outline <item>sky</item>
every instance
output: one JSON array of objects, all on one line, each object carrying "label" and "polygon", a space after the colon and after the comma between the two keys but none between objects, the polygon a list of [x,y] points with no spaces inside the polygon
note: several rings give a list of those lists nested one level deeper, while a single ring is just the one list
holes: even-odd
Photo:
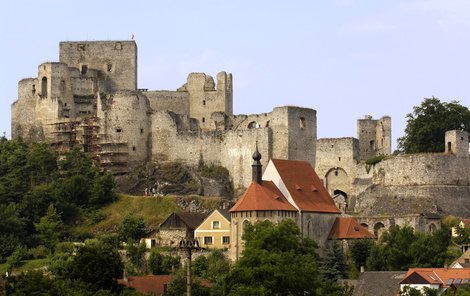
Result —
[{"label": "sky", "polygon": [[128,40],[134,34],[138,47],[138,87],[153,90],[174,90],[184,84],[189,72],[203,72],[215,77],[218,72],[225,71],[233,74],[234,114],[252,114],[269,112],[276,106],[293,105],[317,109],[317,138],[357,137],[356,120],[368,115],[378,118],[385,115],[392,116],[392,145],[396,148],[396,139],[404,134],[406,115],[425,98],[433,96],[447,102],[455,99],[465,106],[470,106],[470,0],[388,0],[244,1],[177,1],[133,1],[83,0],[79,1],[51,0],[19,0],[0,2],[0,132],[10,137],[11,105],[17,98],[17,83],[22,78],[37,77],[37,66],[46,61],[59,61],[59,41]]}]

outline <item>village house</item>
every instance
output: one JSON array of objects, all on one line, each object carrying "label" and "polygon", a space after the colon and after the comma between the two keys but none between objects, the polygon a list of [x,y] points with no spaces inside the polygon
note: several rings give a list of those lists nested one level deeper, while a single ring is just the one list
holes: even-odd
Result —
[{"label": "village house", "polygon": [[[163,222],[161,224],[156,235],[153,239],[157,239],[159,246],[174,246],[178,245],[179,241],[184,238],[194,238],[194,231],[202,222],[209,214],[182,212],[177,213],[173,213]],[[146,238],[146,241],[150,240],[153,238]]]},{"label": "village house", "polygon": [[226,249],[230,248],[230,214],[228,210],[216,209],[195,229],[194,234],[195,238],[199,241],[200,246],[204,248],[215,249]]},{"label": "village house", "polygon": [[449,288],[468,284],[470,280],[470,268],[410,268],[404,278],[400,283],[400,290],[403,291],[406,286],[417,289],[423,292],[425,287],[438,290],[438,295],[440,295]]}]

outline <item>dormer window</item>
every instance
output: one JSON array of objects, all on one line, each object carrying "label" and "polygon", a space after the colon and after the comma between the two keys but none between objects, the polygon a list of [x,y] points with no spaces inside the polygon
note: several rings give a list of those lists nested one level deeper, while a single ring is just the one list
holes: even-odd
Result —
[{"label": "dormer window", "polygon": [[213,229],[217,229],[220,228],[220,221],[212,221],[212,227]]}]

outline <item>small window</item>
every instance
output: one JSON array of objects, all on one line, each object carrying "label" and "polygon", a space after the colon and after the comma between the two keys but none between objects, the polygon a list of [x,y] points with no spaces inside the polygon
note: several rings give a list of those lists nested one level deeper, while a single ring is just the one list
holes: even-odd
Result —
[{"label": "small window", "polygon": [[338,176],[338,171],[335,171],[335,176]]},{"label": "small window", "polygon": [[370,149],[373,150],[375,149],[375,142],[376,141],[372,140],[370,142]]},{"label": "small window", "polygon": [[359,231],[359,227],[357,226],[355,226],[354,229],[355,231]]},{"label": "small window", "polygon": [[453,278],[449,278],[451,279],[448,279],[447,284],[448,286],[452,285],[454,279]]},{"label": "small window", "polygon": [[122,129],[121,128],[117,128],[116,131],[117,133],[121,133],[122,131]]},{"label": "small window", "polygon": [[205,117],[203,117],[202,120],[203,124],[205,121]]},{"label": "small window", "polygon": [[67,103],[64,103],[64,107],[67,107]]},{"label": "small window", "polygon": [[206,104],[206,101],[204,99],[203,101],[203,106],[207,105]]},{"label": "small window", "polygon": [[81,74],[84,75],[87,73],[88,69],[87,65],[82,65],[81,68]]},{"label": "small window", "polygon": [[136,147],[134,145],[132,148],[133,151],[136,151]]},{"label": "small window", "polygon": [[141,135],[142,133],[143,135],[144,130],[142,127],[140,130]]},{"label": "small window", "polygon": [[212,221],[212,227],[213,229],[217,229],[220,228],[220,222],[218,221]]},{"label": "small window", "polygon": [[338,160],[341,161],[341,157],[338,157]]},{"label": "small window", "polygon": [[462,280],[462,279],[459,278],[454,281],[454,285],[458,285],[461,284]]},{"label": "small window", "polygon": [[34,83],[32,86],[32,94],[34,95],[36,93],[36,89]]},{"label": "small window", "polygon": [[204,243],[205,245],[209,245],[213,244],[213,242],[212,237],[206,236],[204,238]]},{"label": "small window", "polygon": [[223,236],[222,238],[222,242],[224,245],[229,244],[230,244],[230,237],[228,236]]},{"label": "small window", "polygon": [[306,122],[304,117],[300,117],[299,120],[300,129],[304,129],[306,126]]}]

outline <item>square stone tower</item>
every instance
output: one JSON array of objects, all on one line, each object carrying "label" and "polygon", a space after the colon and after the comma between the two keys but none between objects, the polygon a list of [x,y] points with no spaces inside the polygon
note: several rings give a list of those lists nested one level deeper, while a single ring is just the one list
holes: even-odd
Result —
[{"label": "square stone tower", "polygon": [[469,144],[468,133],[465,131],[456,130],[452,130],[445,133],[445,153],[450,153],[454,154],[459,157],[469,157]]},{"label": "square stone tower", "polygon": [[99,70],[104,77],[106,89],[107,91],[126,90],[137,90],[137,46],[135,41],[126,41],[89,41],[67,42],[60,42],[60,62],[72,67],[79,69],[82,75],[85,75],[89,69]]}]

